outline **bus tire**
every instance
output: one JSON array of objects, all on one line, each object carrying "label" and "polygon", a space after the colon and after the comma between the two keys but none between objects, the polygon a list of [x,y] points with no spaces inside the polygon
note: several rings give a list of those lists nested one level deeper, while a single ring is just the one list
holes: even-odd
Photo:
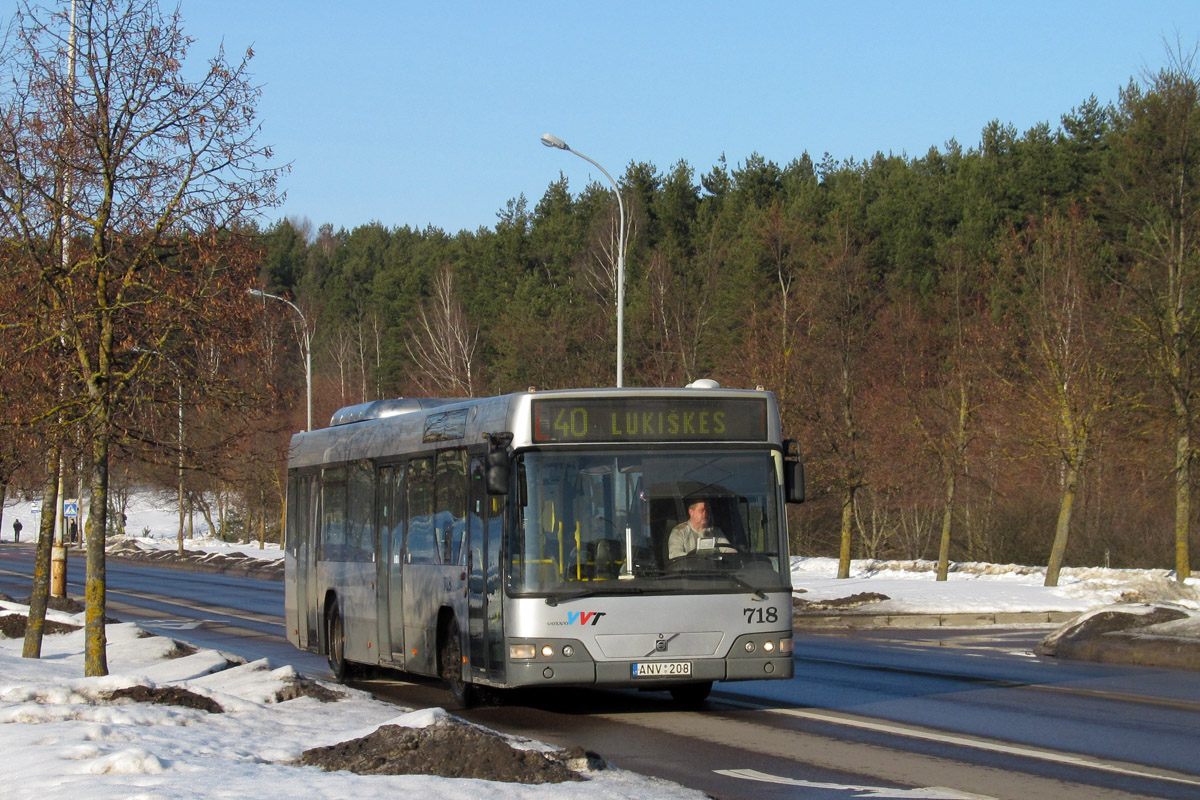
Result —
[{"label": "bus tire", "polygon": [[336,601],[330,605],[326,618],[327,648],[327,658],[330,671],[337,682],[342,683],[350,677],[352,672],[345,658],[345,645],[344,624]]},{"label": "bus tire", "polygon": [[477,688],[472,684],[462,679],[462,652],[458,624],[452,618],[445,630],[442,642],[440,656],[441,675],[452,695],[455,703],[461,709],[471,708],[479,702]]},{"label": "bus tire", "polygon": [[709,695],[712,687],[712,681],[695,682],[671,687],[669,691],[676,703],[683,706],[691,707],[700,706]]}]

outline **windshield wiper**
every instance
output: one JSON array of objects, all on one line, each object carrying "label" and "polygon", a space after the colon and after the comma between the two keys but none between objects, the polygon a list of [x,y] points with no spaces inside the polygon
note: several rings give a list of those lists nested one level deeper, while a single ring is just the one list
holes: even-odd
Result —
[{"label": "windshield wiper", "polygon": [[588,597],[603,595],[624,595],[643,594],[647,590],[637,587],[631,587],[622,591],[613,591],[609,589],[589,588],[563,594],[550,595],[545,598],[545,603],[549,606],[553,607],[557,606],[560,601],[564,601]]},{"label": "windshield wiper", "polygon": [[733,573],[726,573],[727,577],[734,583],[747,591],[751,592],[754,599],[761,601],[766,600],[766,594],[760,589],[750,584]]},{"label": "windshield wiper", "polygon": [[751,593],[755,600],[765,600],[766,596],[764,592],[731,572],[727,572],[716,570],[689,570],[678,572],[678,576],[687,578],[696,577],[726,578],[730,583]]}]

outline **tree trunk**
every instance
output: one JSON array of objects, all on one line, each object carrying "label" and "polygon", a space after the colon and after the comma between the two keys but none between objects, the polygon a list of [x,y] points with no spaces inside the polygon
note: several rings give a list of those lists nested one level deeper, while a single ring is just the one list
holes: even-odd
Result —
[{"label": "tree trunk", "polygon": [[55,446],[48,455],[41,499],[42,504],[27,624],[23,647],[22,658],[40,658],[45,618],[48,601],[52,552],[54,533],[54,511],[60,502],[57,494],[58,484],[58,465],[60,450]]},{"label": "tree trunk", "polygon": [[1173,405],[1176,429],[1176,450],[1174,470],[1175,480],[1176,510],[1174,531],[1176,575],[1177,581],[1182,583],[1190,577],[1189,539],[1190,529],[1190,465],[1191,457],[1190,434],[1190,419],[1191,415],[1189,373],[1186,362],[1187,349],[1181,331],[1183,313],[1173,306],[1169,309],[1169,319],[1172,336],[1170,355],[1173,392]]},{"label": "tree trunk", "polygon": [[1177,440],[1175,467],[1175,484],[1176,504],[1175,527],[1175,557],[1177,582],[1185,582],[1190,576],[1189,542],[1190,524],[1190,443],[1186,417],[1177,419],[1179,429]]},{"label": "tree trunk", "polygon": [[952,460],[944,460],[943,465],[946,471],[943,516],[936,577],[936,581],[946,581],[948,577],[948,569],[954,507],[958,473],[965,470],[967,439],[967,432],[971,417],[970,398],[970,381],[959,375],[958,380],[958,407],[957,424],[954,432],[953,451],[954,456]]},{"label": "tree trunk", "polygon": [[1079,471],[1075,465],[1070,465],[1067,471],[1057,522],[1044,585],[1048,587],[1054,587],[1058,585],[1058,579],[1068,541],[1073,510],[1078,491],[1078,483]]},{"label": "tree trunk", "polygon": [[853,512],[854,498],[854,488],[848,488],[843,499],[841,525],[841,541],[838,574],[838,579],[846,579],[850,577],[850,572]]},{"label": "tree trunk", "polygon": [[87,566],[85,584],[85,651],[84,674],[88,677],[107,675],[105,616],[106,608],[106,572],[105,551],[108,485],[108,461],[110,441],[107,414],[100,413],[101,418],[94,422],[92,434],[92,491],[90,499],[86,546]]},{"label": "tree trunk", "polygon": [[211,506],[207,498],[202,492],[193,496],[193,503],[198,506],[203,517],[209,528],[209,536],[216,538],[219,536],[219,528],[217,522],[213,518]]},{"label": "tree trunk", "polygon": [[946,477],[944,503],[936,575],[936,581],[946,581],[948,577],[948,570],[954,502],[956,490],[956,467],[952,465],[947,471]]}]

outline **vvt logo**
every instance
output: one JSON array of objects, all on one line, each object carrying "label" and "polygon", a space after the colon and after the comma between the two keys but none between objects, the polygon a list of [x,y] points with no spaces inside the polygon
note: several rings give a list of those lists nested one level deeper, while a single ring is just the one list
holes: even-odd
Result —
[{"label": "vvt logo", "polygon": [[567,616],[569,625],[577,624],[584,625],[596,625],[600,618],[608,612],[568,612]]}]

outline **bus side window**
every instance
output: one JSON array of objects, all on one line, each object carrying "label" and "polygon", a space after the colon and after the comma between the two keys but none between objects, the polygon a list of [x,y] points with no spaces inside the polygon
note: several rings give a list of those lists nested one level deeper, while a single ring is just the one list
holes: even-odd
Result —
[{"label": "bus side window", "polygon": [[407,508],[408,512],[407,543],[408,558],[411,563],[437,563],[440,559],[435,533],[434,508],[434,482],[433,459],[429,458],[413,459],[409,465],[407,485]]},{"label": "bus side window", "polygon": [[348,469],[348,499],[346,511],[345,542],[346,551],[345,560],[368,562],[373,561],[376,547],[374,519],[375,478],[373,463],[364,460],[352,463]]},{"label": "bus side window", "polygon": [[467,455],[463,448],[441,451],[436,458],[436,518],[438,522],[438,545],[443,563],[452,564],[463,563],[464,552],[461,545],[467,528],[467,498],[468,488]]},{"label": "bus side window", "polygon": [[288,475],[287,486],[286,505],[284,525],[284,550],[294,556],[297,551],[297,543],[298,539],[297,526],[299,521],[297,513],[298,496],[300,481],[296,473],[292,472]]},{"label": "bus side window", "polygon": [[325,468],[322,475],[321,484],[322,501],[321,505],[320,550],[319,559],[330,561],[345,561],[345,526],[346,472],[344,468]]}]

